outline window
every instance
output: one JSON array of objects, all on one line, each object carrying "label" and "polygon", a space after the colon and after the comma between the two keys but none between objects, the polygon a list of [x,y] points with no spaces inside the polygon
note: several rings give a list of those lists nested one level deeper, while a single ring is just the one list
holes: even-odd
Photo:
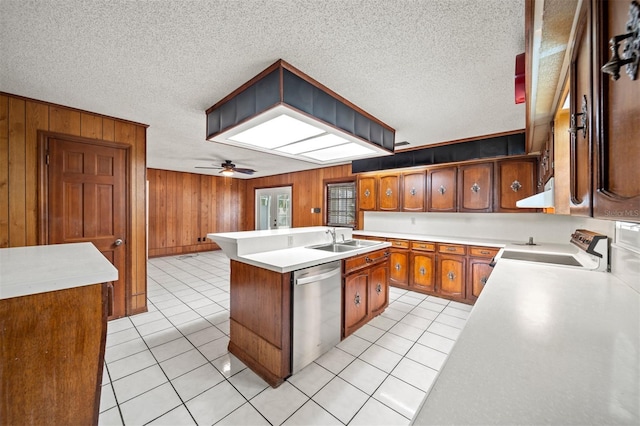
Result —
[{"label": "window", "polygon": [[356,227],[356,184],[354,180],[349,182],[328,183],[326,192],[327,196],[327,226]]}]

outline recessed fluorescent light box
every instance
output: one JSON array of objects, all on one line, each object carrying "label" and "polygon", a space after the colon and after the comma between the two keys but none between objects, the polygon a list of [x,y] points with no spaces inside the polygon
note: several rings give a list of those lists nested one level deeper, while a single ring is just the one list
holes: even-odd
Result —
[{"label": "recessed fluorescent light box", "polygon": [[283,61],[279,60],[242,86],[207,110],[207,140],[293,158],[319,164],[345,163],[352,160],[394,154],[395,130],[320,84],[305,74]]}]

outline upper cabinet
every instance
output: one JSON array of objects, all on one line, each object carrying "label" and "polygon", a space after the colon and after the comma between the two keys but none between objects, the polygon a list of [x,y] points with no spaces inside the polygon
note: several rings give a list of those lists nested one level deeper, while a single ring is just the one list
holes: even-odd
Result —
[{"label": "upper cabinet", "polygon": [[377,196],[376,187],[376,176],[358,176],[358,204],[360,210],[368,210],[368,211],[376,209],[376,200]]},{"label": "upper cabinet", "polygon": [[425,170],[403,173],[402,176],[402,211],[424,211],[425,207]]},{"label": "upper cabinet", "polygon": [[[556,213],[640,222],[640,114],[640,76],[638,72],[638,47],[640,43],[640,7],[637,1],[619,0],[614,1],[590,0],[571,2],[560,0],[526,0],[528,75],[541,77],[528,80],[527,119],[526,137],[528,152],[540,151],[544,162],[544,143],[552,143],[551,172],[554,176],[556,191]],[[553,52],[546,50],[545,46],[567,46],[566,51],[554,48]],[[543,179],[551,176],[541,169]],[[562,20],[573,25],[558,25]]]},{"label": "upper cabinet", "polygon": [[404,172],[360,175],[358,179],[358,207],[360,211],[449,212],[531,212],[537,209],[521,209],[516,207],[515,201],[536,194],[537,156],[514,156],[497,160],[464,162],[441,166],[427,167]]},{"label": "upper cabinet", "polygon": [[433,212],[453,212],[457,211],[457,166],[438,168],[428,170],[428,201],[427,210]]},{"label": "upper cabinet", "polygon": [[530,196],[536,194],[536,181],[535,177],[536,163],[535,159],[527,159],[500,161],[496,163],[496,201],[494,211],[499,212],[505,212],[536,211],[536,209],[521,209],[516,206],[516,202],[522,199]]},{"label": "upper cabinet", "polygon": [[458,211],[463,212],[491,212],[493,204],[493,163],[481,163],[469,165],[461,166],[458,169]]},{"label": "upper cabinet", "polygon": [[[638,58],[635,59],[635,74],[633,76],[634,64],[624,65],[619,69],[619,79],[613,80],[610,75],[598,71],[610,60],[609,40],[615,38],[621,41],[617,50],[622,60],[632,55],[632,45],[637,49],[640,44],[640,6],[629,1],[597,1],[594,6],[595,23],[594,27],[595,39],[594,93],[598,94],[594,107],[594,138],[598,138],[594,155],[594,169],[593,213],[596,218],[636,221],[640,222],[640,74],[638,70]],[[636,32],[633,36],[624,38],[626,34]],[[635,55],[640,55],[636,49]]]},{"label": "upper cabinet", "polygon": [[381,175],[378,180],[379,184],[379,197],[378,208],[382,211],[396,211],[400,210],[400,174],[390,174],[388,175]]},{"label": "upper cabinet", "polygon": [[572,215],[587,216],[592,216],[591,204],[592,148],[591,140],[592,126],[588,125],[593,107],[593,101],[591,71],[591,14],[589,1],[584,1],[580,12],[576,34],[576,40],[570,65],[570,138],[570,211]]}]

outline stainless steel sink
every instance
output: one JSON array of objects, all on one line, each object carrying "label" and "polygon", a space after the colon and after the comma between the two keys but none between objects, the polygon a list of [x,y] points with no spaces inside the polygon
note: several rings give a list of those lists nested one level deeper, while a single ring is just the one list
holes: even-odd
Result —
[{"label": "stainless steel sink", "polygon": [[353,246],[344,244],[335,243],[337,244],[328,243],[330,244],[325,244],[306,247],[313,249],[326,251],[331,252],[346,252],[355,250],[362,247]]},{"label": "stainless steel sink", "polygon": [[342,242],[336,243],[338,244],[350,246],[355,247],[369,247],[381,243],[378,241],[370,241],[366,240],[352,239],[353,240],[349,240]]},{"label": "stainless steel sink", "polygon": [[332,252],[346,252],[356,250],[362,248],[368,247],[381,243],[377,241],[371,241],[363,240],[354,239],[341,242],[315,245],[306,247],[309,248]]}]

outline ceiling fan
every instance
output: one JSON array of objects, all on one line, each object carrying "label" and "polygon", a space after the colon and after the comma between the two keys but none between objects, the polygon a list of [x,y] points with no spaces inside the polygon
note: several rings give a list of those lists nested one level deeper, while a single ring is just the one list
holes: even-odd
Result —
[{"label": "ceiling fan", "polygon": [[225,162],[219,165],[221,166],[219,167],[199,166],[195,166],[195,168],[208,169],[221,169],[220,173],[226,176],[231,176],[235,172],[244,174],[251,175],[257,171],[247,168],[237,168],[236,165],[231,162],[231,160],[225,160]]}]

